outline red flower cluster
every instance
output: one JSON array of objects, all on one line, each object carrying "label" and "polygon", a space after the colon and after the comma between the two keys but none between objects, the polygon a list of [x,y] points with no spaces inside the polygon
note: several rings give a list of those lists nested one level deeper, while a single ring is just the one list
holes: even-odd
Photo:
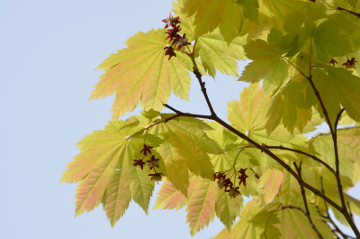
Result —
[{"label": "red flower cluster", "polygon": [[166,53],[164,54],[169,56],[168,61],[173,56],[175,56],[176,58],[175,49],[180,51],[182,47],[187,45],[191,45],[192,44],[188,42],[188,40],[185,33],[182,37],[179,33],[181,29],[179,23],[180,25],[179,17],[175,17],[171,16],[171,12],[167,18],[162,20],[162,22],[166,23],[165,28],[169,28],[166,32],[167,35],[166,40],[169,40],[170,45],[164,48],[165,52]]},{"label": "red flower cluster", "polygon": [[161,181],[163,175],[165,174],[156,172],[156,168],[159,168],[159,159],[156,159],[154,155],[152,155],[151,149],[154,148],[145,144],[144,143],[143,148],[140,152],[141,153],[144,155],[142,159],[134,159],[133,167],[134,166],[140,166],[141,170],[143,170],[143,167],[145,164],[144,160],[146,156],[147,157],[150,159],[146,161],[146,162],[150,170],[154,170],[154,173],[147,175],[150,176],[151,176],[151,180],[156,181]]},{"label": "red flower cluster", "polygon": [[347,69],[354,69],[356,68],[355,63],[357,62],[355,58],[353,56],[349,61],[349,59],[344,63],[341,65],[343,66]]},{"label": "red flower cluster", "polygon": [[229,193],[230,198],[234,198],[240,195],[239,187],[242,183],[245,187],[246,185],[246,178],[249,176],[245,174],[247,169],[241,169],[237,172],[241,175],[238,176],[239,182],[239,186],[235,187],[234,188],[234,184],[231,180],[225,173],[221,172],[215,172],[214,175],[214,181],[217,180],[218,187],[221,189],[224,188],[224,191]]},{"label": "red flower cluster", "polygon": [[[356,60],[353,56],[349,61],[349,59],[341,65],[347,69],[356,69],[356,66],[355,65],[357,61]],[[336,66],[334,65],[339,63],[334,59],[332,58],[330,62],[328,63],[330,64],[334,67]]]}]

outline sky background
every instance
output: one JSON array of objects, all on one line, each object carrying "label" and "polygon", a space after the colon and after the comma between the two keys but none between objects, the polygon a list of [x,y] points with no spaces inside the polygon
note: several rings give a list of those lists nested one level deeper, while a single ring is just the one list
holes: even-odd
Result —
[{"label": "sky background", "polygon": [[[126,39],[138,32],[164,27],[161,20],[168,15],[172,4],[169,0],[150,1],[144,0],[123,1],[119,0],[86,1],[80,0],[30,0],[6,0],[0,2],[0,125],[0,238],[12,239],[25,238],[47,239],[68,238],[152,238],[163,239],[167,238],[182,239],[190,237],[184,209],[178,211],[150,210],[148,217],[134,202],[113,229],[100,206],[93,211],[74,218],[75,207],[74,202],[76,184],[58,184],[65,167],[79,151],[75,145],[85,135],[95,130],[102,129],[110,119],[113,97],[95,101],[87,102],[92,90],[102,72],[95,69],[109,55],[124,47]],[[211,98],[215,99],[214,104],[215,111],[225,119],[227,102],[237,99],[244,85],[236,81],[236,78],[219,75],[216,80],[206,79],[208,92]],[[190,102],[184,102],[172,96],[168,104],[184,111],[203,113],[207,113],[207,108],[197,84],[192,84],[190,95]],[[223,225],[215,218],[215,222],[192,238],[210,238],[223,229]],[[156,198],[152,197],[150,209],[154,204]],[[359,197],[358,188],[352,191]]]}]

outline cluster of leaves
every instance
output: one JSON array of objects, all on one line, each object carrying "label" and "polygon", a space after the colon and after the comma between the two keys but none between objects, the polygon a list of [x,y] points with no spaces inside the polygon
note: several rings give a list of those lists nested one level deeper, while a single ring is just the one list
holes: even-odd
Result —
[{"label": "cluster of leaves", "polygon": [[[353,214],[360,215],[360,202],[346,192],[359,182],[360,158],[360,52],[360,2],[356,0],[236,0],[177,0],[174,5],[175,18],[171,15],[164,20],[167,28],[138,33],[127,40],[127,48],[109,56],[98,68],[105,71],[92,94],[91,100],[116,93],[112,121],[103,129],[86,136],[78,145],[81,151],[68,166],[60,181],[71,183],[79,182],[76,195],[76,215],[92,210],[101,203],[112,226],[122,216],[132,200],[147,212],[155,181],[163,181],[154,208],[178,209],[186,206],[187,220],[192,235],[208,225],[216,215],[226,228],[214,238],[350,238],[338,228],[329,211],[333,211],[337,220],[351,228],[356,237],[360,237],[359,231],[352,218]],[[211,98],[206,91],[204,77],[216,77],[217,71],[233,76],[250,85],[240,93],[240,99],[228,103],[227,122],[217,116],[211,104]],[[209,108],[210,115],[184,113],[166,104],[171,92],[187,101],[190,88],[190,73],[194,73]],[[118,119],[127,112],[133,111],[140,102],[142,114],[125,120]],[[309,138],[304,134],[311,133],[324,122],[330,129]],[[225,173],[231,168],[239,177],[239,187]],[[245,60],[249,62],[239,77],[238,60]],[[173,114],[160,113],[164,107],[173,110]],[[243,196],[251,198],[243,207]],[[252,173],[245,174],[246,167]]]}]

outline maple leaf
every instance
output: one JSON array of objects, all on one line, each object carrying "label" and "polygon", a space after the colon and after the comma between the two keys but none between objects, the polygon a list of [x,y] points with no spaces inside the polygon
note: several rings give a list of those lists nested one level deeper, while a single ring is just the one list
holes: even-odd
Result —
[{"label": "maple leaf", "polygon": [[185,196],[182,192],[178,190],[173,186],[171,182],[167,181],[162,184],[157,196],[155,204],[153,209],[173,209],[175,208],[177,210],[185,206],[187,201],[187,196]]},{"label": "maple leaf", "polygon": [[287,84],[283,86],[281,90],[273,97],[270,108],[268,110],[268,120],[266,123],[267,130],[270,134],[281,122],[289,132],[293,133],[296,127],[300,132],[304,132],[305,128],[312,118],[312,105],[315,104],[315,100],[313,97],[313,91],[310,87],[310,83],[300,75],[299,76],[292,78]]},{"label": "maple leaf", "polygon": [[[339,162],[341,170],[340,173],[345,176],[353,180],[354,185],[360,178],[359,174],[355,171],[356,167],[356,164],[359,164],[358,160],[355,160],[360,158],[360,127],[355,127],[353,128],[343,129],[339,129],[337,133],[338,135],[338,147],[340,158]],[[333,143],[332,138],[330,134],[319,134],[311,139],[311,142],[314,146],[317,152],[325,162],[329,164],[333,168],[335,168],[334,154]]]},{"label": "maple leaf", "polygon": [[270,170],[265,170],[265,171],[260,179],[258,186],[260,190],[260,194],[262,195],[264,200],[266,204],[272,202],[276,195],[279,193],[280,187],[283,181],[284,176],[283,172],[280,171],[275,169],[268,169]]},{"label": "maple leaf", "polygon": [[244,81],[254,83],[258,82],[263,79],[268,84],[272,85],[272,88],[276,89],[281,82],[285,80],[288,76],[288,70],[289,66],[282,57],[283,51],[275,48],[265,41],[259,39],[248,42],[244,47],[247,57],[253,61],[248,64],[239,79],[239,81]]},{"label": "maple leaf", "polygon": [[[321,96],[329,115],[331,123],[334,124],[336,117],[340,110],[341,106],[345,108],[348,116],[356,121],[360,122],[360,104],[356,103],[360,101],[360,77],[353,75],[345,69],[339,68],[335,68],[331,66],[327,65],[322,69],[314,69],[313,74],[314,83],[319,91]],[[320,106],[317,107],[319,113],[323,116]]]},{"label": "maple leaf", "polygon": [[216,75],[216,70],[229,75],[238,76],[238,65],[237,60],[241,59],[245,61],[244,54],[243,46],[246,42],[246,37],[237,37],[228,45],[218,30],[216,30],[211,33],[205,34],[198,38],[197,41],[196,49],[199,53],[201,58],[202,65],[209,75],[214,76]]},{"label": "maple leaf", "polygon": [[175,58],[168,60],[163,50],[167,43],[165,37],[165,29],[153,30],[146,33],[140,32],[127,40],[126,44],[128,48],[118,51],[118,53],[112,55],[99,66],[99,69],[105,70],[105,74],[101,76],[101,80],[95,87],[90,99],[95,99],[110,95],[116,92],[116,97],[112,108],[113,114],[113,119],[116,119],[129,111],[133,111],[140,101],[142,109],[151,110],[162,110],[164,102],[166,103],[171,91],[177,96],[187,100],[190,86],[190,78],[189,74],[179,59]]},{"label": "maple leaf", "polygon": [[189,224],[191,235],[193,235],[200,230],[205,226],[209,224],[210,220],[212,221],[215,215],[215,205],[216,187],[215,182],[204,179],[198,178],[193,190],[189,197],[188,204],[186,209],[187,213],[187,221]]},{"label": "maple leaf", "polygon": [[228,193],[227,193],[223,190],[217,190],[216,192],[215,207],[215,211],[217,216],[226,227],[230,230],[232,225],[239,214],[242,206],[243,201],[243,197],[239,196],[234,198],[231,198]]}]

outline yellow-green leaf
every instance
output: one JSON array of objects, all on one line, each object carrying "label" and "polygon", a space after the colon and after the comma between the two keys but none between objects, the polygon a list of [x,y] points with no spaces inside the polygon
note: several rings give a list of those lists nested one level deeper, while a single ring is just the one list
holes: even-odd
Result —
[{"label": "yellow-green leaf", "polygon": [[242,206],[243,201],[243,197],[242,196],[238,196],[234,198],[231,198],[227,192],[226,192],[222,189],[217,189],[216,195],[215,208],[216,213],[217,217],[219,217],[222,223],[230,230],[233,223],[234,223],[235,219],[239,214]]},{"label": "yellow-green leaf", "polygon": [[190,195],[187,207],[186,209],[187,213],[187,221],[189,224],[191,235],[193,235],[200,230],[205,226],[209,224],[210,220],[212,221],[215,215],[215,207],[216,187],[216,183],[207,179],[198,178],[198,180],[195,185],[191,195]]},{"label": "yellow-green leaf", "polygon": [[[161,185],[161,189],[159,190],[157,198],[156,197],[156,202],[153,209],[173,209],[175,208],[177,210],[185,206],[187,201],[187,194],[186,196],[181,192],[175,188],[175,187],[171,182],[167,181]],[[189,190],[190,192],[190,187]]]},{"label": "yellow-green leaf", "polygon": [[271,202],[272,202],[275,197],[279,192],[280,187],[283,181],[284,175],[282,171],[274,169],[267,169],[269,170],[265,170],[265,171],[260,179],[258,186],[260,193],[263,197],[265,203],[267,204]]},{"label": "yellow-green leaf", "polygon": [[[146,33],[140,32],[127,40],[126,44],[128,48],[121,50],[117,54],[113,54],[100,65],[99,69],[105,70],[105,74],[101,75],[101,81],[96,85],[90,99],[94,99],[107,96],[116,92],[116,98],[112,108],[113,114],[113,119],[116,119],[129,111],[133,111],[140,101],[142,109],[147,110],[161,110],[167,101],[171,91],[177,96],[179,96],[183,99],[188,99],[188,95],[190,84],[190,77],[188,72],[184,67],[179,59],[173,56],[169,61],[167,56],[164,53],[164,48],[167,44],[166,37],[164,28],[159,30],[152,30]],[[176,54],[183,54],[180,51]]]},{"label": "yellow-green leaf", "polygon": [[244,81],[254,83],[264,79],[266,83],[271,85],[273,89],[276,89],[280,83],[286,79],[288,75],[288,64],[282,58],[283,52],[273,47],[264,40],[257,39],[249,42],[244,48],[247,57],[253,61],[248,64],[239,79],[239,81]]}]

